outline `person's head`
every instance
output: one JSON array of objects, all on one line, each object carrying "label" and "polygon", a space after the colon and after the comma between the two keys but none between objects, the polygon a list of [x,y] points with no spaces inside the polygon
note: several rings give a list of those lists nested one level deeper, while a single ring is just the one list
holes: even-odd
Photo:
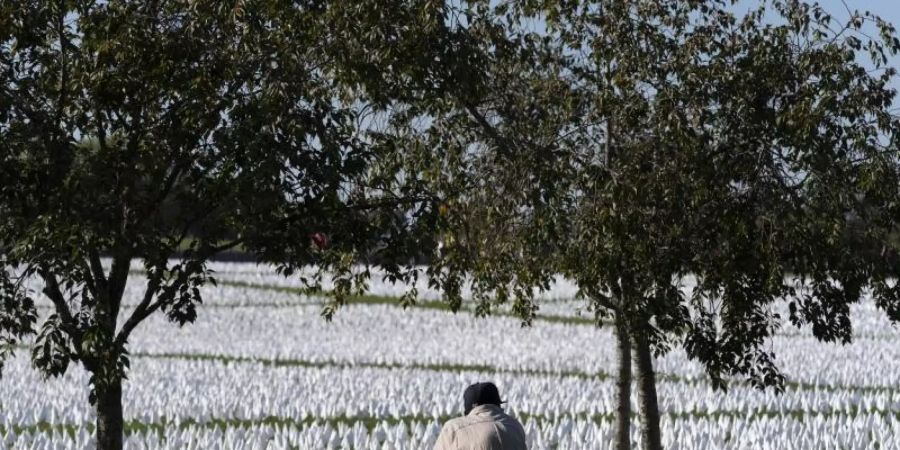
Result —
[{"label": "person's head", "polygon": [[467,416],[475,406],[493,404],[499,406],[506,401],[501,400],[497,386],[490,382],[474,383],[467,387],[464,393],[464,412]]}]

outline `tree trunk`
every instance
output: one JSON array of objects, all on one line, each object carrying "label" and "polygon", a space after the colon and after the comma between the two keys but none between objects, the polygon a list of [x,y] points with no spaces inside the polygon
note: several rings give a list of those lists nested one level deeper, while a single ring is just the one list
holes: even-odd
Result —
[{"label": "tree trunk", "polygon": [[635,345],[634,360],[636,368],[636,375],[638,386],[638,395],[641,412],[641,427],[642,449],[647,450],[662,450],[660,424],[660,418],[655,381],[655,375],[653,367],[653,357],[647,337],[644,330],[638,330],[632,335]]},{"label": "tree trunk", "polygon": [[122,402],[122,383],[121,379],[117,379],[106,386],[97,389],[96,414],[96,426],[97,450],[121,450],[123,447],[123,440],[124,426]]},{"label": "tree trunk", "polygon": [[615,450],[631,450],[630,432],[631,428],[631,389],[632,381],[631,358],[631,339],[626,322],[620,313],[616,313],[615,318],[617,342],[617,353],[618,365],[616,399],[617,400]]}]

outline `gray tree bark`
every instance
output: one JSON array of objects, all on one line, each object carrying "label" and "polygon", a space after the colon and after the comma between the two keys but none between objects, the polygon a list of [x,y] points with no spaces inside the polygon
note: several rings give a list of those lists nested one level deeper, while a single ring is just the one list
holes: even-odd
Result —
[{"label": "gray tree bark", "polygon": [[96,392],[97,396],[95,408],[96,414],[96,426],[97,450],[121,450],[123,447],[123,442],[124,424],[122,402],[122,384],[121,380],[115,380],[102,388],[98,388]]},{"label": "gray tree bark", "polygon": [[638,388],[638,400],[641,412],[641,424],[640,428],[643,450],[662,450],[660,424],[660,416],[657,397],[655,373],[653,367],[653,357],[648,339],[644,330],[635,330],[632,336],[635,343],[634,358]]},{"label": "gray tree bark", "polygon": [[617,404],[615,450],[631,450],[631,417],[632,413],[631,406],[631,392],[632,378],[631,355],[632,351],[631,338],[628,328],[627,323],[621,313],[616,313],[615,318],[617,342],[617,358],[618,368],[616,384],[616,400]]}]

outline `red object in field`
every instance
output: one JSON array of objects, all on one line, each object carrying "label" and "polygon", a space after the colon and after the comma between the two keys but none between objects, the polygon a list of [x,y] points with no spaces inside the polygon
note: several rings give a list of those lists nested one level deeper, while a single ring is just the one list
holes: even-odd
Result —
[{"label": "red object in field", "polygon": [[328,237],[323,233],[319,232],[315,232],[310,235],[311,240],[313,245],[314,245],[320,250],[327,248],[329,244]]}]

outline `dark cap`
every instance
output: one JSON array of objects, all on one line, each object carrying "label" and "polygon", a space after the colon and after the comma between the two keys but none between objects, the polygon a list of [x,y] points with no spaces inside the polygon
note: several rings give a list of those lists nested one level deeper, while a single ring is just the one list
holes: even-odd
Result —
[{"label": "dark cap", "polygon": [[466,416],[477,405],[493,404],[498,406],[506,402],[501,399],[496,385],[490,382],[474,383],[467,387],[464,392],[464,407]]}]

